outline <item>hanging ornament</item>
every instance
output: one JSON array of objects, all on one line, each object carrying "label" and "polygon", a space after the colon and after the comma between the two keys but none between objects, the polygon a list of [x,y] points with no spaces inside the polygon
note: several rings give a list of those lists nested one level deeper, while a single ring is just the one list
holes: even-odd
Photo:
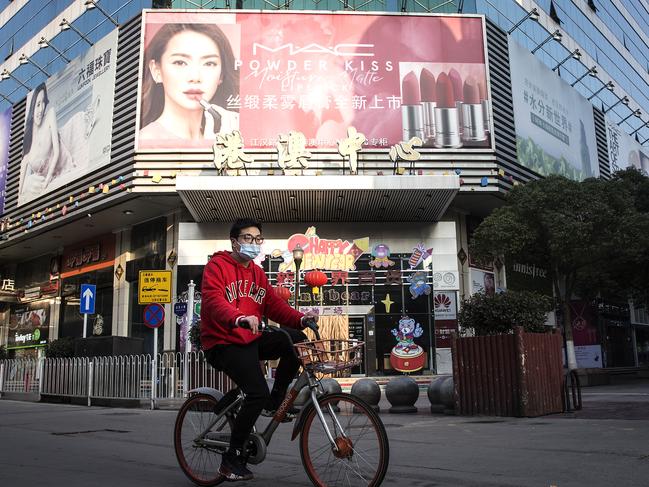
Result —
[{"label": "hanging ornament", "polygon": [[292,293],[291,292],[287,287],[281,286],[276,286],[272,289],[274,289],[275,293],[277,296],[285,301],[288,301],[291,297]]},{"label": "hanging ornament", "polygon": [[485,177],[482,177],[480,183],[481,187],[485,187],[488,186],[488,179],[485,175]]},{"label": "hanging ornament", "polygon": [[317,270],[313,270],[305,274],[305,282],[314,289],[312,289],[314,295],[319,293],[319,287],[320,287],[328,283],[328,277],[324,272]]},{"label": "hanging ornament", "polygon": [[65,205],[63,205],[62,209],[61,207],[61,212],[62,216],[65,216],[67,213],[67,206]]},{"label": "hanging ornament", "polygon": [[395,303],[391,300],[390,293],[386,294],[385,300],[380,301],[384,304],[386,313],[390,313],[391,305]]},{"label": "hanging ornament", "polygon": [[395,262],[389,259],[390,254],[390,250],[388,246],[384,244],[377,244],[373,249],[371,254],[374,259],[369,262],[369,266],[377,269],[382,267],[386,268],[395,265]]}]

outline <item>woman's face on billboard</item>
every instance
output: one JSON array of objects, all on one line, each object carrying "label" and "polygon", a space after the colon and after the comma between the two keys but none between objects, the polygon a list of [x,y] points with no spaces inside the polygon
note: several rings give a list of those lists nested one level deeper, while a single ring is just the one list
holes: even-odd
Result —
[{"label": "woman's face on billboard", "polygon": [[36,101],[34,107],[34,113],[33,115],[34,121],[37,126],[40,126],[42,122],[45,109],[45,95],[43,90],[40,90],[36,96]]},{"label": "woman's face on billboard", "polygon": [[159,63],[152,59],[149,66],[155,83],[162,83],[165,95],[165,104],[170,103],[175,105],[179,108],[189,110],[197,110],[202,109],[198,101],[202,98],[209,102],[214,95],[221,81],[221,58],[219,48],[211,38],[201,33],[190,31],[184,31],[173,36],[169,41]]}]

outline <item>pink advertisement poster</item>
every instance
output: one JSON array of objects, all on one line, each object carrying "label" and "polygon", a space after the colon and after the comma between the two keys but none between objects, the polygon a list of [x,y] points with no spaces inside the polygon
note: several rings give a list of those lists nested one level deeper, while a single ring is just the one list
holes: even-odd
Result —
[{"label": "pink advertisement poster", "polygon": [[240,131],[246,148],[274,148],[280,135],[295,131],[303,133],[308,147],[335,148],[351,125],[366,136],[365,148],[387,148],[418,136],[425,148],[490,148],[490,107],[482,18],[463,16],[334,14],[330,13],[289,13],[153,12],[145,14],[139,104],[138,149],[178,149],[211,147],[216,135]]}]

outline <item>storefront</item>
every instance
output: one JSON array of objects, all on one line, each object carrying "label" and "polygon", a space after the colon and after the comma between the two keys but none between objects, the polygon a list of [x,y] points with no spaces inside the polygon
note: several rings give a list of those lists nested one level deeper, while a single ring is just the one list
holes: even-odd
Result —
[{"label": "storefront", "polygon": [[[451,220],[435,223],[378,225],[366,223],[319,223],[317,227],[300,224],[264,224],[263,233],[266,238],[258,264],[264,268],[272,285],[289,291],[288,302],[304,311],[311,310],[321,315],[321,333],[328,338],[357,339],[366,341],[366,354],[363,365],[353,372],[366,375],[428,371],[451,372],[449,333],[457,328],[457,293],[459,289],[459,276],[457,264],[456,222]],[[230,250],[227,225],[211,223],[180,223],[179,235],[178,291],[186,290],[188,279],[194,280],[199,291],[203,266],[216,250]],[[300,263],[299,298],[296,304],[297,285],[292,250],[298,242],[304,251],[304,257]],[[308,286],[308,273],[316,269],[324,273],[327,282],[317,287]],[[184,327],[178,326],[177,344],[183,343]],[[436,323],[436,310],[440,321]]]},{"label": "storefront", "polygon": [[107,336],[112,334],[113,294],[113,269],[115,254],[115,238],[113,234],[108,234],[88,241],[82,242],[64,249],[61,259],[61,305],[58,337],[69,337],[78,338],[84,336],[83,329],[83,316],[80,312],[80,290],[82,284],[92,284],[96,286],[95,314],[89,316],[86,336]]}]

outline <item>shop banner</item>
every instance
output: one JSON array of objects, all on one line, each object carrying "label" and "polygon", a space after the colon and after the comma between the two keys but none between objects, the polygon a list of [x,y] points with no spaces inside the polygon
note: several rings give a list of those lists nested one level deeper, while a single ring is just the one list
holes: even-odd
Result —
[{"label": "shop banner", "polygon": [[494,273],[484,271],[480,269],[470,268],[470,294],[480,293],[484,293],[489,296],[494,296],[496,291],[495,286],[495,277]]},{"label": "shop banner", "polygon": [[514,291],[534,291],[550,297],[554,296],[553,289],[553,284],[551,278],[547,269],[530,263],[515,261],[509,261],[505,264],[507,289]]},{"label": "shop banner", "polygon": [[448,292],[440,292],[436,291],[434,294],[434,312],[435,320],[457,320],[457,305],[456,294],[454,291]]},{"label": "shop banner", "polygon": [[610,169],[611,173],[630,167],[634,167],[643,170],[649,174],[649,149],[645,148],[616,124],[610,120],[607,115],[606,120],[607,141]]},{"label": "shop banner", "polygon": [[110,159],[118,32],[115,30],[92,46],[85,54],[71,61],[65,68],[29,93],[26,102],[27,108],[18,200],[20,206],[85,175],[108,163]]},{"label": "shop banner", "polygon": [[138,149],[211,148],[217,134],[226,135],[239,130],[246,148],[275,148],[283,143],[302,147],[337,148],[340,140],[347,138],[350,126],[365,137],[365,148],[386,148],[418,137],[424,147],[444,149],[491,146],[490,127],[490,105],[484,39],[484,25],[482,17],[342,13],[315,13],[147,11],[144,17],[138,136]]},{"label": "shop banner", "polygon": [[509,43],[511,78],[518,157],[519,163],[543,176],[557,174],[579,181],[589,177],[599,177],[599,165],[597,156],[595,131],[592,105],[565,81],[527,50],[510,38]]},{"label": "shop banner", "polygon": [[12,112],[12,108],[10,108],[0,114],[0,215],[4,214],[4,210],[6,190],[6,183],[10,136]]},{"label": "shop banner", "polygon": [[32,304],[18,308],[10,314],[8,341],[7,349],[28,348],[37,346],[41,346],[47,343],[49,331],[49,304],[41,302],[42,303]]}]

